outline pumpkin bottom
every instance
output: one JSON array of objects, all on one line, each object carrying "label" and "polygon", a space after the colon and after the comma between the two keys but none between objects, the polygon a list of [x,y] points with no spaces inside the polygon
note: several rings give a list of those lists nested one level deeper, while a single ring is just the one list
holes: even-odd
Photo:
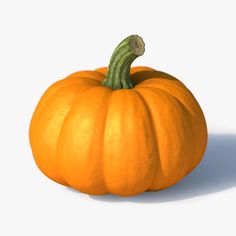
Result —
[{"label": "pumpkin bottom", "polygon": [[116,195],[122,197],[129,197],[144,193],[145,192],[155,192],[164,190],[173,186],[179,182],[186,176],[192,172],[192,170],[196,168],[196,165],[195,167],[188,171],[185,175],[180,178],[176,179],[172,179],[172,180],[165,184],[164,183],[160,183],[157,187],[153,186],[151,186],[147,189],[143,191],[138,191],[132,188],[124,191],[120,190],[116,191],[106,191],[102,188],[91,188],[91,186],[83,186],[82,188],[74,186],[72,186],[66,183],[67,182],[59,183],[65,186],[70,190],[72,191],[76,191],[81,192],[86,194],[100,196],[110,194]]},{"label": "pumpkin bottom", "polygon": [[[157,188],[148,188],[147,190],[140,192],[136,192],[135,190],[132,194],[131,192],[127,193],[123,192],[124,193],[118,192],[110,192],[88,191],[84,191],[78,188],[75,188],[69,185],[65,185],[66,187],[72,191],[76,191],[90,195],[99,196],[111,194],[116,195],[122,197],[130,197],[141,194],[147,192],[155,192],[164,190],[173,186],[178,183],[178,182],[182,180],[182,178],[172,183],[171,185],[163,187]],[[188,175],[187,173],[186,175]]]}]

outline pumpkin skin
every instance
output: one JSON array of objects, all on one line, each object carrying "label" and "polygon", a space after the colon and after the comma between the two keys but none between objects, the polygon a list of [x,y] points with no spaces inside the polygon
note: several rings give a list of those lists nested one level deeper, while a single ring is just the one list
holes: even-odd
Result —
[{"label": "pumpkin skin", "polygon": [[180,81],[168,74],[146,67],[133,67],[130,71],[130,76],[135,86],[131,89],[120,89],[116,90],[100,85],[106,76],[107,68],[101,68],[94,71],[83,71],[75,73],[49,87],[40,100],[33,115],[30,126],[30,143],[35,161],[40,170],[48,177],[56,182],[76,189],[85,193],[98,195],[108,193],[126,196],[134,195],[149,190],[160,190],[168,187],[176,183],[198,165],[202,158],[207,144],[207,128],[203,113],[198,103],[190,91]]}]

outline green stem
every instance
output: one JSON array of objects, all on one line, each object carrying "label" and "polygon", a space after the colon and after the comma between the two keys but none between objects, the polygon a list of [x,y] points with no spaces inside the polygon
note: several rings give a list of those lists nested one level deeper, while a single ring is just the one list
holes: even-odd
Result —
[{"label": "green stem", "polygon": [[144,43],[141,37],[140,37],[136,35],[131,35],[123,40],[116,48],[111,57],[106,78],[102,83],[103,86],[112,88],[113,89],[130,89],[134,87],[133,81],[130,78],[130,68],[132,63],[135,59],[143,54],[145,49],[144,47]]}]

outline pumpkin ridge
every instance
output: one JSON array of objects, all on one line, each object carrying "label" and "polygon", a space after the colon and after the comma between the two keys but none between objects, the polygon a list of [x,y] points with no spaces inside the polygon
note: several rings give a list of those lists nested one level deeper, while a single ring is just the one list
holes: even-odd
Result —
[{"label": "pumpkin ridge", "polygon": [[[183,108],[184,109],[186,110],[186,113],[188,113],[188,120],[190,123],[190,125],[189,126],[192,133],[193,138],[194,137],[193,141],[193,145],[194,151],[196,157],[197,158],[193,159],[193,166],[186,174],[186,175],[194,169],[201,160],[197,160],[197,164],[195,159],[198,159],[197,152],[197,143],[196,145],[197,136],[194,130],[193,131],[194,124],[195,122],[191,119],[195,118],[196,120],[196,115],[195,113],[190,111],[184,103],[178,98],[174,95],[164,89],[160,88],[156,88],[160,90],[161,90],[176,99]],[[203,114],[202,110],[196,99],[194,97],[192,93],[187,88],[187,90],[194,99],[194,103],[195,102],[197,106],[199,111]],[[201,158],[203,158],[203,155],[201,155]],[[204,114],[203,117],[204,119]],[[186,90],[186,87],[185,88]],[[205,122],[205,119],[204,120]]]},{"label": "pumpkin ridge", "polygon": [[[32,117],[31,122],[31,126],[34,122],[36,124],[37,122],[43,111],[42,111],[49,102],[50,100],[51,102],[52,97],[55,97],[58,92],[62,91],[62,90],[71,86],[73,86],[77,84],[81,84],[77,82],[79,82],[80,81],[76,81],[70,84],[66,84],[61,87],[57,89],[55,87],[56,91],[54,91],[49,95],[41,106],[42,107],[36,107],[36,109]],[[46,93],[49,92],[50,86],[47,91],[41,96],[40,101]],[[57,82],[61,82],[67,80],[65,79],[69,79],[71,78],[67,78],[63,79]],[[40,110],[36,112],[37,108],[40,109]],[[55,83],[51,85],[52,87]],[[38,119],[36,119],[37,117]]]},{"label": "pumpkin ridge", "polygon": [[[178,99],[175,95],[171,94],[167,91],[163,89],[157,88],[159,89],[166,93],[167,94],[169,94],[169,96],[172,96],[186,112],[187,116],[187,121],[188,119],[189,124],[188,126],[192,134],[192,137],[195,137],[191,140],[193,140],[193,151],[195,155],[196,158],[196,144],[195,133],[193,129],[192,123],[194,123],[192,119],[195,116],[192,113],[186,106],[183,102]],[[195,162],[195,159],[193,158],[192,160],[193,168],[196,166],[194,166]],[[187,171],[186,176],[188,172],[189,173],[192,169]]]},{"label": "pumpkin ridge", "polygon": [[[147,188],[154,171],[156,152],[155,154],[152,141],[152,130],[147,116],[146,115],[146,110],[140,98],[131,88],[131,90],[126,89],[126,90],[115,90],[108,111],[108,116],[104,139],[106,146],[104,146],[105,173],[107,184],[111,193],[123,196],[133,195],[145,191]],[[141,112],[139,116],[138,110]],[[145,135],[148,139],[144,139]],[[136,137],[136,142],[134,141]]]},{"label": "pumpkin ridge", "polygon": [[[138,95],[142,101],[144,106],[145,106],[147,110],[147,114],[150,120],[150,124],[153,131],[154,145],[155,148],[158,155],[156,158],[157,160],[156,167],[155,167],[157,171],[157,165],[161,163],[159,163],[160,156],[158,144],[158,141],[156,128],[155,128],[153,119],[151,111],[145,98],[141,92],[137,90],[134,89],[134,90]],[[149,190],[156,177],[157,173],[155,173],[152,178],[148,187],[145,191]]]},{"label": "pumpkin ridge", "polygon": [[[103,120],[103,129],[102,127],[101,132],[99,137],[102,140],[104,140],[104,136],[105,130],[106,120],[108,109],[109,104],[112,96],[113,95],[113,91],[112,90],[108,96],[107,94],[106,101],[100,107],[96,112],[98,115],[101,111],[103,107],[105,111],[104,116],[105,118]],[[109,192],[108,186],[106,184],[104,172],[104,168],[103,149],[104,145],[103,147],[104,142],[103,141],[101,143],[100,154],[101,158],[100,161],[101,162],[100,167],[100,172],[102,176],[102,182],[105,188],[106,192],[105,192],[101,194],[105,194]],[[95,140],[97,140],[96,137]],[[98,87],[100,87],[99,85]],[[95,132],[96,134],[96,131]],[[98,138],[98,135],[97,136]]]},{"label": "pumpkin ridge", "polygon": [[[191,139],[193,140],[193,151],[196,157],[196,145],[195,136],[192,126],[193,120],[192,122],[192,117],[194,117],[194,116],[191,111],[187,108],[185,104],[181,101],[174,95],[170,93],[164,89],[155,87],[151,89],[155,89],[159,90],[164,93],[168,96],[170,96],[175,99],[178,104],[185,110],[187,117],[187,119],[189,123],[188,127],[190,128],[192,135],[195,138]],[[195,162],[195,159],[192,159],[193,163]]]},{"label": "pumpkin ridge", "polygon": [[[50,103],[58,96],[59,96],[58,92],[60,92],[71,87],[74,87],[78,85],[78,83],[74,83],[69,85],[64,86],[58,90],[51,96],[49,98],[45,103],[44,106],[44,110],[42,109],[40,113],[39,113],[37,118],[38,121],[35,125],[40,121],[44,120],[42,116],[44,112],[47,112],[47,111],[50,107]],[[65,118],[68,114],[71,108],[72,107],[70,107],[67,114],[65,116],[61,124],[60,129],[59,135],[58,135],[57,140],[55,140],[56,144],[56,148],[57,146],[58,140],[61,132],[61,128],[64,122]],[[64,182],[66,182],[61,173],[58,169],[59,168],[56,168],[58,175],[59,176],[60,176],[63,181]],[[91,89],[89,88],[85,88],[85,90],[80,93],[77,94],[74,99],[73,104],[76,99],[77,99],[80,94],[84,92],[88,89]],[[34,142],[35,137],[37,134],[36,132],[31,138],[31,142]],[[42,172],[44,172],[46,176],[50,178],[48,175],[46,171],[42,170]],[[57,159],[57,151],[56,149],[55,156],[56,161]],[[61,180],[60,182],[61,184],[65,184],[65,183],[61,183]],[[46,111],[45,110],[46,107]],[[36,162],[37,164],[37,161]]]},{"label": "pumpkin ridge", "polygon": [[[66,85],[58,89],[51,94],[49,95],[51,96],[47,97],[46,101],[41,106],[40,110],[35,114],[33,114],[32,119],[30,126],[30,133],[32,133],[31,130],[33,126],[37,125],[37,123],[38,123],[43,112],[46,112],[42,110],[46,109],[44,108],[49,106],[47,105],[56,97],[58,92],[60,92],[65,89],[69,87],[70,87],[74,86],[78,84],[77,82],[74,83],[70,84],[66,84]],[[34,139],[34,135],[32,135],[31,138]],[[87,90],[86,88],[85,90]]]},{"label": "pumpkin ridge", "polygon": [[[32,117],[30,127],[30,134],[31,132],[31,128],[32,130],[33,126],[39,122],[41,115],[42,114],[44,109],[46,108],[44,107],[48,107],[48,104],[52,102],[50,101],[57,96],[57,93],[65,89],[66,88],[73,86],[77,84],[77,82],[70,84],[66,84],[66,85],[61,87],[55,91],[51,94],[50,94],[49,98],[48,96],[45,102],[44,100],[44,104],[40,105],[42,106],[37,108],[39,109],[40,107],[40,109],[36,114],[36,109],[35,112]],[[34,135],[30,137],[32,138],[30,139],[34,139]],[[44,95],[45,95],[47,91],[46,91]],[[43,97],[42,95],[41,99]],[[63,80],[65,80],[64,78]]]},{"label": "pumpkin ridge", "polygon": [[[203,157],[204,151],[200,153],[199,152],[197,147],[198,145],[197,141],[199,140],[199,135],[200,135],[194,128],[196,120],[198,120],[199,124],[201,123],[201,129],[205,127],[207,132],[206,120],[205,119],[204,114],[198,102],[195,98],[191,91],[180,81],[178,80],[181,83],[176,86],[178,86],[175,90],[184,89],[185,93],[187,91],[186,96],[191,97],[193,103],[195,107],[193,111],[190,110],[187,105],[178,98],[177,95],[172,93],[168,91],[168,89],[157,87],[145,86],[145,88],[148,88],[157,89],[163,92],[164,93],[169,94],[173,99],[174,97],[178,103],[188,112],[188,119],[190,123],[190,128],[192,132],[192,136],[194,137],[193,145],[194,147],[195,157],[197,157],[193,159],[193,165],[192,169],[194,169],[199,163],[202,159]],[[206,149],[206,145],[205,148],[201,147],[202,151]],[[187,172],[189,173],[191,170]],[[142,88],[144,88],[143,85]],[[201,159],[198,158],[202,157],[201,158]],[[181,95],[181,90],[180,93]]]},{"label": "pumpkin ridge", "polygon": [[[60,132],[59,137],[57,142],[57,146],[58,160],[60,164],[61,160],[61,148],[60,142],[64,142],[61,140],[63,140],[62,136],[65,124],[65,121],[69,118],[71,111],[74,107],[79,101],[81,98],[81,96],[85,96],[86,93],[91,90],[95,88],[101,87],[99,84],[98,86],[94,86],[83,91],[81,95],[80,93],[80,96],[77,96],[75,100],[73,102],[68,112],[63,121]],[[70,187],[75,188],[69,182],[63,174],[63,170],[61,169],[61,165],[59,164],[60,172],[63,178],[67,182]],[[106,189],[107,189],[107,185],[106,187],[104,176],[103,179],[103,183]],[[103,173],[102,171],[101,169],[101,173]],[[98,110],[97,112],[99,112]]]},{"label": "pumpkin ridge", "polygon": [[[65,121],[67,118],[74,104],[77,102],[78,98],[79,97],[85,92],[90,89],[95,88],[93,87],[89,88],[88,88],[83,91],[80,92],[82,93],[78,93],[71,105],[70,108],[67,113],[62,122],[62,125],[61,125],[59,134],[57,138],[56,145],[57,149],[56,152],[57,161],[59,161],[59,163],[60,163],[59,158],[60,160],[60,149],[57,148],[60,146],[59,144],[61,137],[63,128]],[[63,173],[60,167],[60,164],[59,165],[58,163],[58,167],[57,169],[59,170],[57,170],[62,179],[66,182],[67,185],[71,187],[71,186],[65,178],[64,179]],[[96,85],[95,87],[97,87]]]},{"label": "pumpkin ridge", "polygon": [[[35,118],[38,118],[42,112],[43,107],[48,103],[49,99],[57,93],[57,91],[61,91],[59,90],[63,88],[67,85],[57,88],[59,89],[53,88],[57,90],[52,92],[51,93],[46,99],[45,97],[46,101],[45,100],[43,104],[42,101],[42,100],[47,93],[49,93],[50,89],[54,89],[52,88],[57,85],[59,86],[60,82],[62,82],[66,80],[67,79],[62,79],[58,81],[57,82],[52,84],[44,93],[40,98],[40,100],[36,107],[36,108],[32,116],[30,124],[30,128],[29,130],[31,134],[31,128],[34,123],[37,123],[37,119]],[[70,85],[69,83],[68,87]],[[37,110],[40,109],[39,111]]]},{"label": "pumpkin ridge", "polygon": [[[188,108],[174,95],[164,89],[155,87],[151,89],[158,90],[162,93],[163,93],[169,97],[175,100],[184,111],[184,113],[186,113],[188,123],[187,127],[190,127],[191,136],[195,138],[190,139],[193,140],[192,143],[193,153],[195,154],[194,156],[196,157],[196,149],[195,136],[193,132],[192,125],[192,117],[194,117],[194,116]],[[192,161],[192,165],[193,164],[195,160],[191,158],[188,158]],[[189,172],[189,168],[185,174],[185,175]]]},{"label": "pumpkin ridge", "polygon": [[186,111],[187,112],[193,116],[192,112],[188,109],[184,103],[177,98],[177,97],[166,90],[162,88],[157,87],[145,86],[145,87],[143,86],[138,88],[144,88],[151,89],[149,88],[154,89],[159,90],[159,91],[164,93],[169,96],[170,96],[176,100]]},{"label": "pumpkin ridge", "polygon": [[[159,149],[160,154],[159,159],[160,157],[160,169],[157,171],[162,171],[157,173],[157,175],[161,178],[161,182],[159,183],[159,179],[155,179],[149,190],[156,190],[163,189],[177,182],[181,179],[183,178],[186,173],[187,172],[183,173],[186,167],[188,169],[188,161],[187,155],[181,156],[174,162],[172,162],[172,157],[171,159],[169,155],[169,159],[167,159],[167,162],[163,161],[166,157],[162,155],[163,153],[164,152]],[[139,87],[138,89],[142,90],[143,89],[150,92],[155,94],[158,96],[163,96],[163,93],[157,89],[152,87],[148,87],[144,88],[145,87]],[[177,173],[171,172],[175,169],[179,167],[181,167],[182,170],[181,175]],[[171,96],[164,94],[168,100],[171,98],[172,102],[174,101],[176,102],[174,98]],[[181,150],[185,152],[182,148],[183,148],[184,139],[179,144],[181,148],[180,150]],[[162,125],[161,124],[160,121],[164,119],[161,118],[161,120],[157,120],[158,126]],[[182,117],[184,114],[182,108],[181,111],[179,106],[178,112],[182,112]],[[179,163],[183,163],[185,164],[182,168],[182,164]],[[159,133],[156,133],[157,137],[159,136]],[[167,130],[163,132],[170,131],[171,130]],[[150,100],[146,103],[149,104]],[[175,105],[172,103],[172,107],[173,106]],[[171,114],[169,110],[168,113],[170,113]],[[159,184],[161,183],[161,187]],[[180,125],[181,123],[178,122]],[[145,95],[148,96],[148,94]],[[174,131],[177,132],[177,130]],[[153,110],[152,113],[154,112]],[[169,174],[172,173],[171,175]]]}]

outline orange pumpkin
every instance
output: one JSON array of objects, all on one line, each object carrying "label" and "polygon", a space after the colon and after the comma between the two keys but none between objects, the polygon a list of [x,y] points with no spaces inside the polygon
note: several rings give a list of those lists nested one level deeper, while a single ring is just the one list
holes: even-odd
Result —
[{"label": "orange pumpkin", "polygon": [[101,68],[94,71],[83,71],[72,74],[66,78],[55,83],[46,91],[40,100],[33,115],[30,126],[30,142],[35,161],[40,170],[49,178],[59,183],[89,194],[100,194],[111,193],[123,196],[134,195],[149,190],[160,190],[168,187],[176,183],[198,165],[202,158],[207,144],[207,128],[203,113],[198,103],[190,91],[180,81],[168,74],[146,67],[136,67],[130,68],[132,61],[144,53],[144,43],[140,37],[133,35],[120,42],[113,54],[108,68]]}]

